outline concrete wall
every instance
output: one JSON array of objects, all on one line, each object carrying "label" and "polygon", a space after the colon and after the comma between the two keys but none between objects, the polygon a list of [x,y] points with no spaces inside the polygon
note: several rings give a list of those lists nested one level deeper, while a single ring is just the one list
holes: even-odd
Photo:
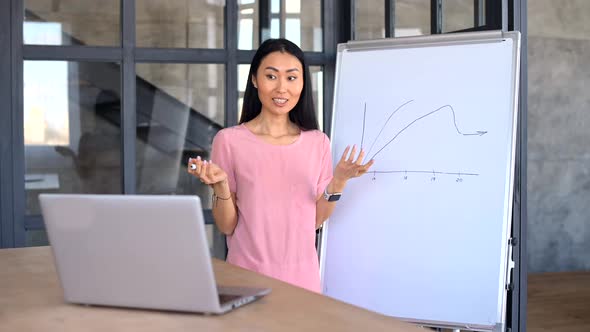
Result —
[{"label": "concrete wall", "polygon": [[590,0],[533,0],[528,2],[528,74],[529,78],[528,115],[528,251],[529,272],[590,270],[590,89],[590,21],[586,18],[590,12]]}]

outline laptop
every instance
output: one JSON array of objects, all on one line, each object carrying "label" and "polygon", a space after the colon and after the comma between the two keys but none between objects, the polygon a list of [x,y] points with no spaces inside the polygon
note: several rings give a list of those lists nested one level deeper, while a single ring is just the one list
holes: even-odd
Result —
[{"label": "laptop", "polygon": [[217,287],[205,232],[204,219],[200,199],[196,196],[100,195],[72,194],[40,194],[40,200],[42,213],[66,302],[79,304],[221,314],[258,299],[270,292],[268,288],[232,287]]}]

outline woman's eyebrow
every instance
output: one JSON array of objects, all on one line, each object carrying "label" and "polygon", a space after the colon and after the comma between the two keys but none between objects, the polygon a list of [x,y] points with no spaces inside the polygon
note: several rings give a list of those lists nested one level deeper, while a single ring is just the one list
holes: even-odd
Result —
[{"label": "woman's eyebrow", "polygon": [[[280,71],[276,68],[271,66],[269,66],[264,69],[266,69],[278,72]],[[286,71],[286,72],[290,72],[299,71],[299,69],[297,68],[292,68],[287,70]]]}]

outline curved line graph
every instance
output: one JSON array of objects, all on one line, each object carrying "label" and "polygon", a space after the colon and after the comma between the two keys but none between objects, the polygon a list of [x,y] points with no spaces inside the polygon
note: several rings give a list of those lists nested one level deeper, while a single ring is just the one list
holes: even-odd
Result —
[{"label": "curved line graph", "polygon": [[[400,130],[369,159],[372,160],[388,146],[392,143],[405,131],[421,120],[438,112],[445,110],[450,110],[452,117],[453,125],[457,134],[464,136],[484,136],[489,131],[480,130],[473,132],[465,132],[460,129],[457,123],[457,115],[453,107],[449,104],[440,107],[428,113],[416,118]],[[408,174],[431,174],[430,181],[437,181],[437,175],[456,176],[456,182],[463,182],[463,177],[478,177],[480,174],[472,172],[468,172],[432,170],[401,170],[370,170],[366,173],[372,175],[375,181],[377,174],[402,174],[404,180],[408,180]],[[406,106],[414,101],[413,99],[405,102],[395,109],[388,117],[376,137],[371,144],[369,151],[366,155],[369,155],[387,125],[396,113],[401,110]],[[361,149],[363,149],[364,143],[364,139],[366,128],[367,104],[365,101],[364,105],[361,144]]]},{"label": "curved line graph", "polygon": [[[456,117],[456,113],[451,105],[444,105],[424,115],[419,117],[411,122],[402,129],[389,141],[370,158],[369,160],[373,159],[383,150],[390,144],[401,134],[410,127],[417,122],[423,119],[444,109],[450,109],[453,119],[453,123],[456,130],[458,134],[465,136],[481,136],[487,133],[487,131],[478,131],[471,133],[465,133],[460,130],[457,124]],[[404,106],[413,101],[414,100],[410,100],[399,107],[392,113],[381,130],[378,136],[380,135],[384,128],[387,123],[396,112]],[[364,119],[363,121],[363,128],[364,126]],[[363,129],[363,135],[364,133],[364,127]],[[366,116],[366,110],[365,113]]]},{"label": "curved line graph", "polygon": [[[414,101],[415,100],[409,100],[401,105],[390,115],[381,129],[375,139],[371,145],[369,150],[366,155],[370,155],[370,153],[375,143],[385,128],[385,127],[390,120],[393,116],[396,113],[402,108],[406,105]],[[364,133],[365,117],[364,119],[363,117],[363,135],[364,137]],[[365,110],[364,117],[367,115],[366,114],[366,102],[365,104]],[[361,142],[361,150],[362,148],[362,140]]]}]

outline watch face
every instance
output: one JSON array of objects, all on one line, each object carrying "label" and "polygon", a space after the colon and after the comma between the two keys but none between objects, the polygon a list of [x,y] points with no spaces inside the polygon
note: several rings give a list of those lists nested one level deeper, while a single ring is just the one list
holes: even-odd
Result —
[{"label": "watch face", "polygon": [[339,194],[333,194],[329,197],[328,201],[332,202],[333,201],[338,201],[340,199],[341,195]]}]

